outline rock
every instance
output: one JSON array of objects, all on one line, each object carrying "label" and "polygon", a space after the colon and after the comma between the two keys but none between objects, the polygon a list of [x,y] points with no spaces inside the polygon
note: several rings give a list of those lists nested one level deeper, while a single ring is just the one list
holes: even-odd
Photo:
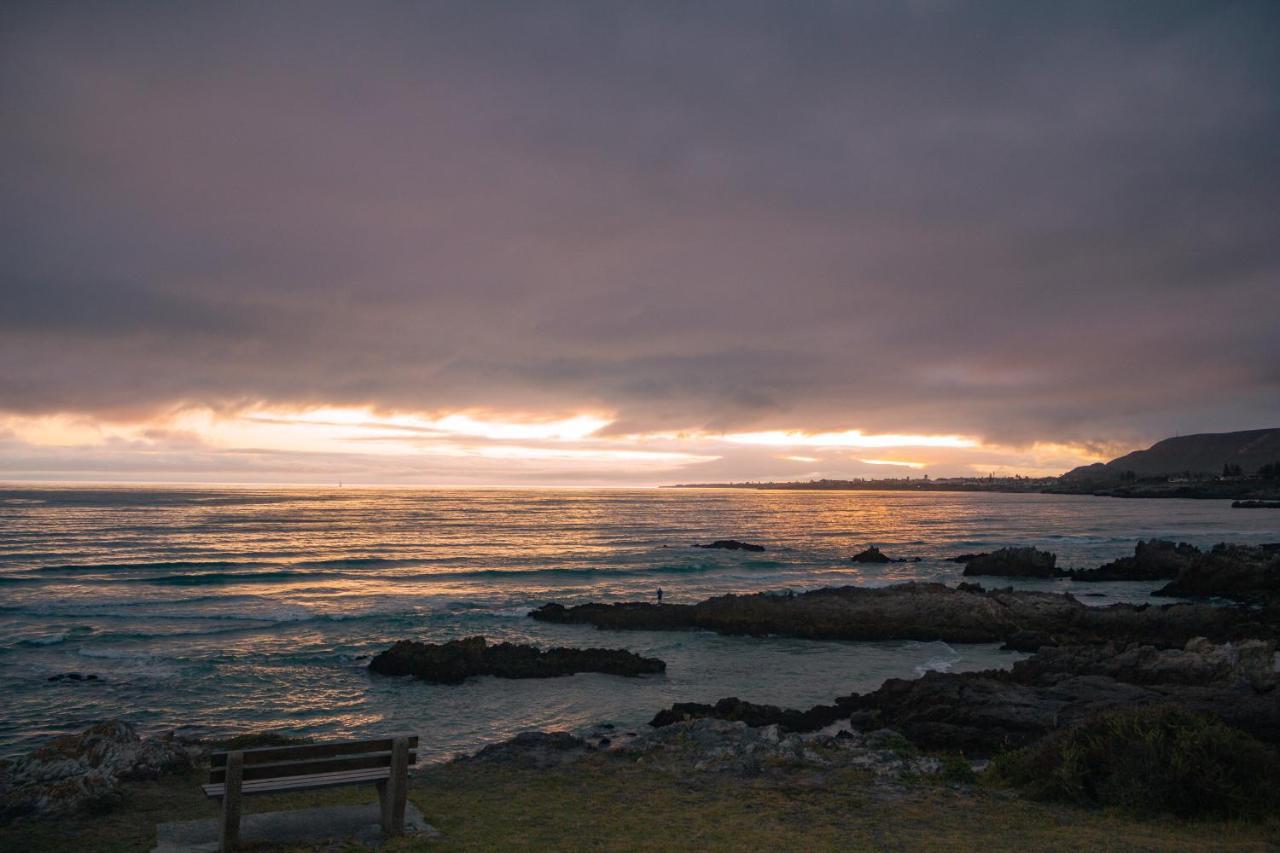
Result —
[{"label": "rock", "polygon": [[1264,741],[1280,742],[1280,701],[1276,700],[1275,643],[1214,644],[1196,638],[1180,650],[1158,649],[1148,645],[1048,648],[1015,665],[1013,670],[970,673],[928,673],[916,680],[891,679],[874,692],[837,699],[838,704],[852,709],[851,720],[860,727],[891,725],[921,747],[962,750],[967,754],[989,755],[1006,748],[1026,745],[1048,732],[1114,706],[1140,704],[1176,704],[1198,712],[1209,712]]},{"label": "rock", "polygon": [[816,706],[806,711],[780,708],[776,706],[751,703],[733,697],[719,700],[715,705],[695,703],[676,703],[669,709],[660,712],[651,720],[650,725],[656,728],[690,720],[707,718],[746,723],[750,728],[774,725],[784,732],[809,732],[818,730],[848,717],[850,712],[837,706]]},{"label": "rock", "polygon": [[1052,578],[1057,577],[1056,564],[1056,555],[1031,547],[1003,548],[993,553],[975,556],[966,562],[964,576],[981,576]]},{"label": "rock", "polygon": [[889,557],[884,554],[875,546],[869,546],[867,549],[853,556],[851,560],[856,563],[888,563],[892,562]]},{"label": "rock", "polygon": [[815,639],[854,640],[904,640],[962,642],[1007,642],[1013,638],[1034,639],[1035,647],[1077,643],[1142,641],[1162,647],[1182,647],[1191,637],[1204,636],[1216,641],[1250,638],[1275,639],[1278,621],[1248,608],[1227,608],[1201,604],[1086,606],[1068,594],[987,589],[968,583],[953,589],[942,584],[906,583],[882,588],[848,587],[821,589],[788,596],[762,594],[717,596],[695,604],[595,603],[568,607],[552,603],[531,612],[533,619],[564,624],[589,624],[610,629],[676,630],[710,630],[725,634],[760,636],[775,635]]},{"label": "rock", "polygon": [[47,680],[51,682],[58,682],[71,681],[75,682],[98,681],[100,677],[95,674],[91,674],[85,675],[78,672],[70,672],[49,676]]},{"label": "rock", "polygon": [[776,725],[750,727],[745,723],[706,718],[700,718],[670,724],[645,734],[618,748],[619,753],[677,772],[686,771],[724,773],[746,776],[785,774],[814,769],[853,768],[871,771],[880,781],[895,781],[908,773],[931,774],[940,770],[929,761],[904,761],[905,752],[871,745],[855,733],[833,736],[821,734],[781,734]]},{"label": "rock", "polygon": [[707,544],[699,544],[695,543],[693,547],[707,549],[743,550],[753,552],[763,552],[767,549],[763,546],[736,540],[717,540]]},{"label": "rock", "polygon": [[663,673],[666,663],[657,659],[642,657],[626,650],[593,648],[579,649],[557,647],[544,651],[534,647],[504,643],[489,645],[484,637],[472,637],[443,644],[432,644],[403,640],[375,656],[367,668],[379,674],[397,676],[408,675],[434,683],[457,684],[472,676],[489,675],[506,678],[540,678],[564,676],[580,672],[595,672],[624,676]]},{"label": "rock", "polygon": [[1232,502],[1231,508],[1276,509],[1280,509],[1280,501],[1254,500],[1237,500]]},{"label": "rock", "polygon": [[565,732],[550,732],[535,731],[521,733],[509,740],[484,747],[472,756],[458,758],[457,762],[469,762],[511,764],[542,769],[561,766],[574,762],[588,753],[589,747],[587,741]]},{"label": "rock", "polygon": [[140,737],[132,725],[118,720],[109,720],[94,725],[80,734],[57,737],[29,754],[5,762],[0,769],[0,822],[24,815],[61,815],[110,809],[120,801],[119,782],[154,779],[166,774],[185,772],[191,768],[191,759],[186,751],[170,740]]},{"label": "rock", "polygon": [[1134,556],[1121,558],[1092,570],[1071,570],[1061,574],[1076,581],[1089,582],[1114,581],[1142,581],[1171,579],[1177,577],[1180,571],[1202,554],[1198,549],[1187,543],[1174,543],[1163,540],[1150,540],[1136,543]]},{"label": "rock", "polygon": [[1265,546],[1249,546],[1220,544],[1215,546],[1206,554],[1198,554],[1183,567],[1172,582],[1152,594],[1158,596],[1201,597],[1218,597],[1263,604],[1269,602],[1280,604],[1280,553]]},{"label": "rock", "polygon": [[983,552],[979,553],[968,553],[959,555],[948,559],[948,561],[958,563],[967,563],[978,558],[990,556],[988,552]]}]

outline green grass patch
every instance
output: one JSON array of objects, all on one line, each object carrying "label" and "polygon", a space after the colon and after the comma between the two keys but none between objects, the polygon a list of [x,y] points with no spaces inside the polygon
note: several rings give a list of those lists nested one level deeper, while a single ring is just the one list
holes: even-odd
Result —
[{"label": "green grass patch", "polygon": [[997,778],[1019,788],[1035,799],[1120,808],[1141,816],[1170,814],[1183,818],[1239,819],[1256,820],[1280,814],[1280,752],[1210,716],[1196,714],[1174,706],[1149,706],[1107,711],[1028,747],[999,757],[992,766]]},{"label": "green grass patch", "polygon": [[[413,778],[409,798],[445,836],[443,840],[401,839],[382,848],[393,853],[516,850],[612,851],[707,850],[711,851],[932,850],[1261,850],[1280,841],[1280,823],[1231,823],[1143,822],[1122,814],[1028,801],[1007,790],[926,785],[882,786],[858,771],[803,772],[752,778],[664,769],[603,753],[564,768],[545,770],[504,765],[463,764],[431,767]],[[0,829],[0,849],[19,851],[146,851],[154,844],[157,822],[215,817],[218,807],[199,793],[200,773],[153,782],[128,784],[124,804],[109,815],[52,821],[25,821]],[[248,812],[376,801],[372,786],[247,799]]]}]

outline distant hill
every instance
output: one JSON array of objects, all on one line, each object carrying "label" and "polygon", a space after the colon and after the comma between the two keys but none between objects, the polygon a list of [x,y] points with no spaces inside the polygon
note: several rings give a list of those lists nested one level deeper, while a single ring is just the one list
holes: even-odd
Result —
[{"label": "distant hill", "polygon": [[1108,462],[1079,467],[1063,475],[1061,479],[1067,483],[1100,483],[1117,482],[1126,477],[1149,478],[1179,476],[1189,472],[1193,477],[1222,475],[1225,465],[1238,466],[1244,475],[1255,475],[1263,465],[1280,462],[1280,428],[1272,428],[1224,433],[1209,433],[1174,437],[1162,440],[1146,450],[1135,451]]}]

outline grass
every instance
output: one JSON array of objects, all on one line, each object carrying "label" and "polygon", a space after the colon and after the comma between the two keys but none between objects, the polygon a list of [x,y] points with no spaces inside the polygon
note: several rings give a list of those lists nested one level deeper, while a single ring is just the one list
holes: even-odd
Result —
[{"label": "grass", "polygon": [[[997,789],[919,783],[895,787],[878,786],[856,771],[746,779],[714,774],[675,773],[600,754],[566,768],[550,770],[479,764],[433,767],[415,777],[409,797],[445,836],[442,842],[402,839],[383,848],[390,851],[594,850],[959,850],[1261,850],[1280,843],[1280,823],[1227,823],[1143,822],[1120,814],[1032,802]],[[199,775],[128,785],[125,805],[111,814],[69,820],[19,823],[0,830],[0,849],[17,851],[68,850],[138,851],[151,849],[156,822],[216,816],[216,807],[198,792]],[[373,788],[363,787],[251,799],[251,812],[375,801]]]},{"label": "grass", "polygon": [[1053,733],[1036,744],[1000,757],[995,764],[996,775],[1037,799],[1121,807],[1140,816],[1170,814],[1185,818],[1263,819],[1280,813],[1280,752],[1211,716],[1194,713],[1174,705],[1115,709],[1099,714],[1073,727]]}]

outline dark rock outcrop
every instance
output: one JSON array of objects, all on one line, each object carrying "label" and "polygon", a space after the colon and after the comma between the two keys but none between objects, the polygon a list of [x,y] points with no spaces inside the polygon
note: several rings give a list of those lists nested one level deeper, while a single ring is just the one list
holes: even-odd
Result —
[{"label": "dark rock outcrop", "polygon": [[1089,608],[1070,595],[1012,590],[987,590],[967,583],[955,588],[929,583],[908,583],[882,588],[848,587],[820,589],[791,596],[761,594],[718,596],[696,604],[594,603],[568,607],[552,602],[531,612],[533,619],[564,624],[588,624],[607,629],[678,630],[704,629],[726,634],[760,636],[775,635],[817,639],[860,640],[907,640],[961,642],[1004,642],[1019,650],[1033,651],[1041,646],[1112,641],[1123,642],[1141,641],[1162,647],[1180,647],[1193,637],[1204,636],[1219,641],[1247,638],[1275,638],[1278,624],[1263,614],[1249,609],[1185,603],[1161,606],[1117,604],[1106,607]]},{"label": "dark rock outcrop", "polygon": [[1183,567],[1172,582],[1152,594],[1158,596],[1229,598],[1238,601],[1280,606],[1280,550],[1269,546],[1250,546],[1218,544],[1207,553],[1198,555]]},{"label": "dark rock outcrop", "polygon": [[1013,670],[958,674],[930,673],[913,680],[891,679],[874,692],[836,700],[843,707],[852,707],[853,724],[863,727],[892,726],[921,747],[959,749],[977,755],[1028,744],[1048,732],[1112,707],[1142,704],[1175,704],[1193,711],[1210,713],[1264,741],[1280,742],[1280,711],[1273,660],[1276,645],[1256,640],[1222,647],[1197,638],[1180,650],[1163,650],[1141,645],[1046,649],[1014,666]]},{"label": "dark rock outcrop", "polygon": [[47,680],[51,682],[90,682],[100,680],[98,675],[94,674],[84,674],[77,672],[66,672],[47,677]]},{"label": "dark rock outcrop", "polygon": [[765,547],[757,544],[749,543],[737,540],[717,540],[713,542],[705,544],[699,544],[695,543],[693,547],[707,549],[742,550],[752,552],[765,552]]},{"label": "dark rock outcrop", "polygon": [[1256,500],[1236,500],[1231,505],[1232,508],[1258,509],[1280,509],[1280,501]]},{"label": "dark rock outcrop", "polygon": [[442,644],[432,644],[403,640],[375,656],[368,665],[370,670],[384,675],[411,676],[434,683],[457,684],[472,676],[489,675],[506,678],[541,678],[563,676],[581,672],[592,672],[628,676],[660,673],[665,671],[665,663],[659,659],[645,658],[625,650],[592,648],[580,649],[557,647],[544,651],[534,647],[503,643],[489,645],[484,637],[473,637]]},{"label": "dark rock outcrop", "polygon": [[561,766],[574,762],[592,750],[586,741],[567,732],[530,731],[521,733],[506,741],[486,746],[473,755],[460,757],[456,761],[495,764],[505,764],[543,769]]},{"label": "dark rock outcrop", "polygon": [[168,739],[142,738],[130,724],[115,719],[95,724],[80,734],[57,737],[29,754],[0,763],[0,822],[26,815],[59,815],[110,809],[122,799],[119,782],[155,779],[165,774],[184,772],[191,768],[191,758],[185,749]]},{"label": "dark rock outcrop", "polygon": [[950,562],[965,564],[980,557],[985,557],[989,556],[989,552],[982,552],[978,553],[967,553],[946,559]]},{"label": "dark rock outcrop", "polygon": [[866,549],[851,557],[852,562],[859,563],[888,563],[892,562],[890,558],[874,546],[870,546]]},{"label": "dark rock outcrop", "polygon": [[1075,580],[1084,582],[1165,580],[1174,578],[1202,552],[1188,543],[1176,543],[1154,539],[1137,543],[1133,557],[1123,557],[1095,569],[1085,570],[1072,570],[1062,574]]},{"label": "dark rock outcrop", "polygon": [[967,561],[963,574],[969,576],[1024,577],[1037,578],[1055,578],[1058,574],[1056,568],[1056,555],[1031,547],[1020,547],[1016,548],[1003,548],[989,554],[975,556]]},{"label": "dark rock outcrop", "polygon": [[1197,637],[1180,649],[1162,649],[1136,643],[1046,648],[1011,669],[955,674],[930,672],[917,679],[891,679],[874,692],[836,698],[835,703],[801,711],[724,699],[713,705],[682,703],[659,713],[650,724],[659,728],[688,720],[709,718],[800,732],[817,730],[846,718],[865,731],[889,725],[918,746],[981,755],[1027,744],[1056,729],[1115,706],[1175,704],[1196,712],[1209,712],[1262,740],[1280,743],[1280,695],[1274,663],[1275,643],[1258,641],[1218,645]]}]

